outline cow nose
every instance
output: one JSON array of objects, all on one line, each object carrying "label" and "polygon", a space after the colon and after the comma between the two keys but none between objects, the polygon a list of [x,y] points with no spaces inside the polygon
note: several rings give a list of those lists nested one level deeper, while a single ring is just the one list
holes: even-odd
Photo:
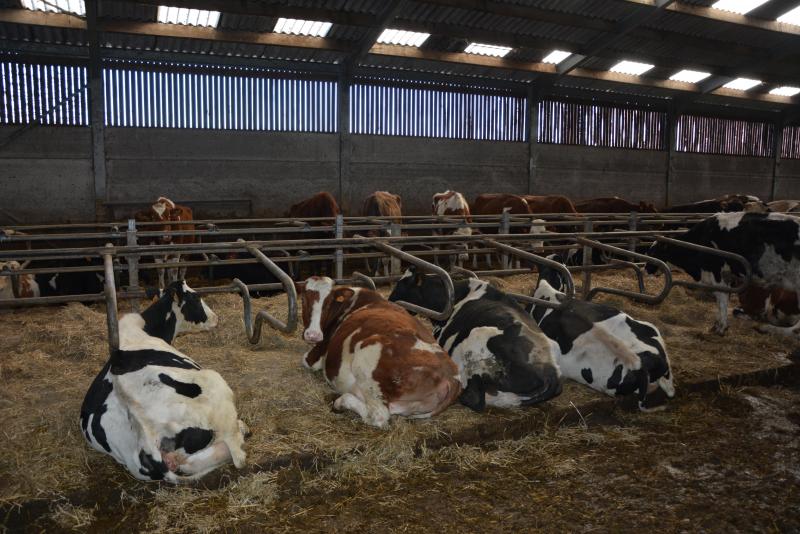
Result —
[{"label": "cow nose", "polygon": [[307,329],[304,333],[304,341],[311,343],[320,343],[323,339],[323,335],[321,331]]}]

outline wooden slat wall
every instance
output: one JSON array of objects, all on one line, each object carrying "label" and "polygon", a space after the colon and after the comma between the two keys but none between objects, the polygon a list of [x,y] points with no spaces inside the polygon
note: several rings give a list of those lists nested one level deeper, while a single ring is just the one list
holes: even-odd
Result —
[{"label": "wooden slat wall", "polygon": [[454,89],[450,85],[446,87],[430,86],[400,86],[369,83],[356,83],[350,87],[350,114],[351,134],[383,135],[522,142],[527,140],[525,131],[526,101],[522,96],[506,94],[496,94]]},{"label": "wooden slat wall", "polygon": [[84,126],[89,124],[87,77],[87,67],[74,65],[34,64],[0,60],[0,124],[24,124],[38,122],[45,125]]},{"label": "wooden slat wall", "polygon": [[550,100],[546,100],[539,103],[538,142],[543,143],[578,145],[601,147],[658,150],[664,150],[664,130],[666,126],[666,114],[659,111]]},{"label": "wooden slat wall", "polygon": [[285,77],[277,74],[248,72],[231,74],[214,69],[210,70],[177,68],[172,72],[161,67],[152,69],[139,65],[120,66],[104,68],[104,84],[106,95],[105,123],[110,126],[273,131],[314,132],[335,132],[337,123],[336,95],[337,89],[335,80],[307,79],[295,76]]},{"label": "wooden slat wall", "polygon": [[678,120],[676,127],[676,149],[681,152],[760,157],[773,157],[774,125],[769,123],[689,115],[683,115]]},{"label": "wooden slat wall", "polygon": [[796,126],[794,127],[788,127],[784,128],[783,133],[781,149],[781,158],[788,159],[800,159],[800,126]]}]

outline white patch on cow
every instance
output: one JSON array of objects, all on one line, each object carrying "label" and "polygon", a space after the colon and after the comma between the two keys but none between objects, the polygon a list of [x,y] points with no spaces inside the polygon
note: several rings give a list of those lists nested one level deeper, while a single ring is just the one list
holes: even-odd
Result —
[{"label": "white patch on cow", "polygon": [[455,304],[451,317],[455,317],[462,307],[468,302],[480,299],[486,294],[489,283],[482,280],[471,278],[469,281],[469,293],[461,300]]},{"label": "white patch on cow", "polygon": [[452,193],[447,199],[438,200],[435,206],[435,214],[440,215],[444,215],[447,210],[456,211],[468,209],[468,204],[467,202],[461,193],[452,191],[447,191],[444,193],[440,193],[436,195],[442,195]]},{"label": "white patch on cow", "polygon": [[352,339],[361,329],[355,331],[346,338],[342,346],[341,363],[338,373],[333,379],[329,381],[336,390],[344,394],[352,394],[364,404],[354,404],[352,399],[346,398],[341,402],[339,408],[346,408],[357,412],[367,424],[382,428],[388,426],[389,416],[389,411],[385,403],[380,386],[374,378],[373,374],[379,363],[384,346],[380,343],[374,343],[364,346],[361,341],[357,342],[351,351]]},{"label": "white patch on cow", "polygon": [[398,282],[405,279],[410,278],[414,276],[414,274],[411,269],[407,269],[398,281]]},{"label": "white patch on cow", "polygon": [[458,367],[462,384],[466,384],[472,376],[477,375],[494,376],[503,369],[487,346],[490,339],[503,334],[503,331],[496,327],[490,326],[475,327],[470,331],[468,336],[456,347],[452,348],[453,338],[449,339],[446,345],[451,357]]},{"label": "white patch on cow", "polygon": [[324,303],[334,286],[334,282],[330,277],[311,278],[306,282],[305,291],[313,291],[318,293],[318,298],[312,306],[309,324],[304,333],[304,339],[308,340],[307,335],[319,337],[313,342],[318,343],[322,341],[321,318]]},{"label": "white patch on cow", "polygon": [[498,391],[494,394],[486,392],[485,397],[485,405],[500,408],[511,408],[519,406],[524,402],[529,400],[531,398],[524,396],[509,392]]},{"label": "white patch on cow", "polygon": [[715,216],[717,220],[719,227],[723,230],[730,231],[737,227],[740,223],[746,212],[731,212],[729,213],[717,213]]},{"label": "white patch on cow", "polygon": [[462,227],[458,228],[454,231],[452,235],[463,236],[471,236],[472,234],[472,228],[467,226],[468,227]]},{"label": "white patch on cow", "polygon": [[415,350],[429,352],[434,354],[442,352],[442,348],[438,344],[434,343],[429,343],[424,341],[418,338],[415,343],[411,348],[411,350]]}]

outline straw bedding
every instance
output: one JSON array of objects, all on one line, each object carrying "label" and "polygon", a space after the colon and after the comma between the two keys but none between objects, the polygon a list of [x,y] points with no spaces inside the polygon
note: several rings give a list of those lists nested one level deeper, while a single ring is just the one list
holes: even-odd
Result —
[{"label": "straw bedding", "polygon": [[[246,444],[250,465],[243,476],[227,469],[215,488],[162,486],[136,482],[109,458],[89,449],[78,430],[78,414],[84,393],[107,355],[104,306],[100,305],[31,309],[0,315],[0,339],[6,340],[0,361],[0,414],[5,452],[0,458],[0,505],[8,511],[37,499],[47,499],[38,525],[68,529],[102,529],[120,525],[152,531],[211,531],[226,527],[261,527],[347,529],[371,518],[379,524],[399,512],[397,501],[417,503],[425,492],[436,491],[448,499],[456,498],[453,483],[474,507],[459,509],[462,531],[480,518],[480,501],[511,491],[488,473],[499,471],[530,490],[535,481],[556,480],[554,490],[569,502],[569,491],[591,494],[594,482],[586,462],[618,447],[621,460],[616,467],[605,461],[606,468],[619,471],[639,447],[661,446],[655,436],[688,425],[697,430],[689,437],[703,447],[698,431],[726,410],[713,399],[680,398],[664,413],[639,415],[623,408],[611,428],[558,427],[558,421],[548,421],[554,409],[584,405],[604,396],[570,383],[559,398],[542,407],[524,410],[493,410],[481,415],[455,405],[433,420],[393,420],[388,432],[367,428],[352,415],[331,412],[332,392],[321,377],[300,367],[300,356],[307,348],[297,333],[289,337],[266,329],[261,344],[252,347],[243,336],[241,299],[233,295],[218,295],[205,299],[221,318],[220,327],[208,333],[178,338],[176,346],[206,367],[219,371],[236,393],[240,416],[254,432]],[[679,391],[682,383],[785,365],[795,343],[755,333],[750,323],[731,319],[731,330],[724,339],[707,332],[716,307],[678,287],[661,307],[636,304],[618,297],[598,299],[620,306],[637,318],[655,322],[666,339]],[[517,440],[494,440],[490,446],[480,441],[485,428],[503,429],[531,413],[541,413],[543,430]],[[494,281],[503,288],[529,294],[536,276],[524,275]],[[473,442],[431,449],[426,446],[448,436],[462,435],[481,424]],[[632,275],[618,273],[595,275],[595,283],[633,289]],[[539,493],[530,503],[554,521],[566,518]],[[281,318],[287,309],[283,297],[255,301]],[[791,430],[795,446],[797,434],[788,420],[767,432]],[[737,407],[748,403],[741,392],[731,391]],[[430,509],[426,516],[442,530],[442,521]],[[798,469],[796,456],[786,462],[787,469]],[[382,518],[377,502],[387,505],[387,516]],[[651,291],[656,291],[657,280],[648,280]],[[342,514],[343,522],[324,523]],[[512,524],[521,519],[510,509]],[[775,387],[760,395],[777,395]],[[780,395],[797,396],[791,389]]]}]

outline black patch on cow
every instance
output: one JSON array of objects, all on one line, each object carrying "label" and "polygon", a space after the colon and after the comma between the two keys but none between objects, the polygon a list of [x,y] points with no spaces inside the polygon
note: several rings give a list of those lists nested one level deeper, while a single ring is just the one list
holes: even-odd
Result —
[{"label": "black patch on cow", "polygon": [[168,343],[172,343],[176,334],[177,319],[172,309],[174,291],[170,286],[160,298],[140,314],[145,321],[144,330],[148,335],[159,338]]},{"label": "black patch on cow", "polygon": [[583,368],[581,371],[581,375],[585,381],[589,384],[593,383],[593,377],[592,370],[589,368]]},{"label": "black patch on cow", "polygon": [[202,389],[198,384],[181,382],[164,373],[160,373],[158,376],[160,381],[166,385],[172,387],[179,394],[190,398],[194,398],[198,396],[202,393]]},{"label": "black patch on cow", "polygon": [[[258,284],[276,283],[280,281],[260,262],[255,264],[212,265],[208,266],[208,271],[207,276],[209,280],[229,280],[238,279],[248,286]],[[271,296],[281,292],[282,290],[250,290],[250,296],[257,298],[267,296]],[[223,260],[248,259],[252,260],[253,256],[248,253],[231,253],[224,257]],[[212,255],[212,261],[221,260],[217,256]]]},{"label": "black patch on cow", "polygon": [[150,454],[146,454],[144,450],[140,450],[139,459],[141,465],[139,472],[153,480],[160,480],[164,479],[164,476],[168,469],[165,463],[161,461],[156,461]]},{"label": "black patch on cow", "polygon": [[656,349],[657,355],[650,351],[644,351],[637,354],[642,362],[641,369],[647,372],[650,382],[655,382],[662,377],[669,378],[669,368],[667,364],[667,356],[664,348],[657,338],[658,332],[651,326],[634,320],[628,316],[626,323],[637,338],[644,343]]},{"label": "black patch on cow", "polygon": [[202,303],[201,297],[197,293],[189,291],[181,291],[182,299],[180,306],[181,313],[186,321],[197,324],[201,324],[207,321],[208,318]]},{"label": "black patch on cow", "polygon": [[174,438],[175,448],[178,449],[183,448],[187,454],[193,454],[207,447],[211,442],[213,438],[213,431],[195,427],[189,427],[181,430]]},{"label": "black patch on cow", "polygon": [[[798,221],[791,219],[774,219],[763,213],[744,213],[737,225],[729,230],[723,230],[716,215],[710,217],[696,224],[677,239],[739,254],[746,258],[750,263],[755,277],[761,277],[760,260],[768,246],[772,246],[778,255],[787,262],[794,258],[800,258],[800,246],[798,246]],[[696,280],[700,279],[702,270],[712,272],[717,281],[721,281],[721,271],[726,262],[721,258],[663,243],[656,243],[651,248],[648,254],[679,267]],[[728,264],[734,276],[742,276],[744,272],[738,262]],[[648,263],[648,273],[655,270],[653,265]]]},{"label": "black patch on cow", "polygon": [[112,352],[111,357],[109,361],[111,374],[120,375],[132,372],[136,372],[149,365],[180,368],[187,369],[201,369],[197,364],[175,353],[150,349],[129,351],[123,350],[116,350]]},{"label": "black patch on cow", "polygon": [[[110,362],[107,362],[93,381],[88,390],[81,406],[80,418],[81,426],[87,441],[90,441],[90,436],[110,454],[111,449],[108,443],[106,434],[101,422],[102,416],[107,410],[106,402],[113,389],[113,384],[105,379],[110,367]],[[90,417],[92,421],[90,431],[89,424]]]},{"label": "black patch on cow", "polygon": [[622,376],[623,366],[619,363],[615,368],[612,374],[609,378],[606,385],[607,389],[617,389],[620,384],[622,380]]},{"label": "black patch on cow", "polygon": [[477,412],[482,412],[485,408],[485,393],[482,382],[481,377],[477,376],[474,376],[468,379],[467,385],[463,390],[458,400],[465,406]]},{"label": "black patch on cow", "polygon": [[[36,274],[35,279],[39,286],[41,296],[53,296],[95,294],[103,293],[104,287],[101,270],[90,272],[71,272]],[[40,260],[33,262],[28,266],[32,269],[45,268],[85,267],[102,267],[103,263],[102,259],[98,257],[91,258],[79,258],[63,260]]]}]

